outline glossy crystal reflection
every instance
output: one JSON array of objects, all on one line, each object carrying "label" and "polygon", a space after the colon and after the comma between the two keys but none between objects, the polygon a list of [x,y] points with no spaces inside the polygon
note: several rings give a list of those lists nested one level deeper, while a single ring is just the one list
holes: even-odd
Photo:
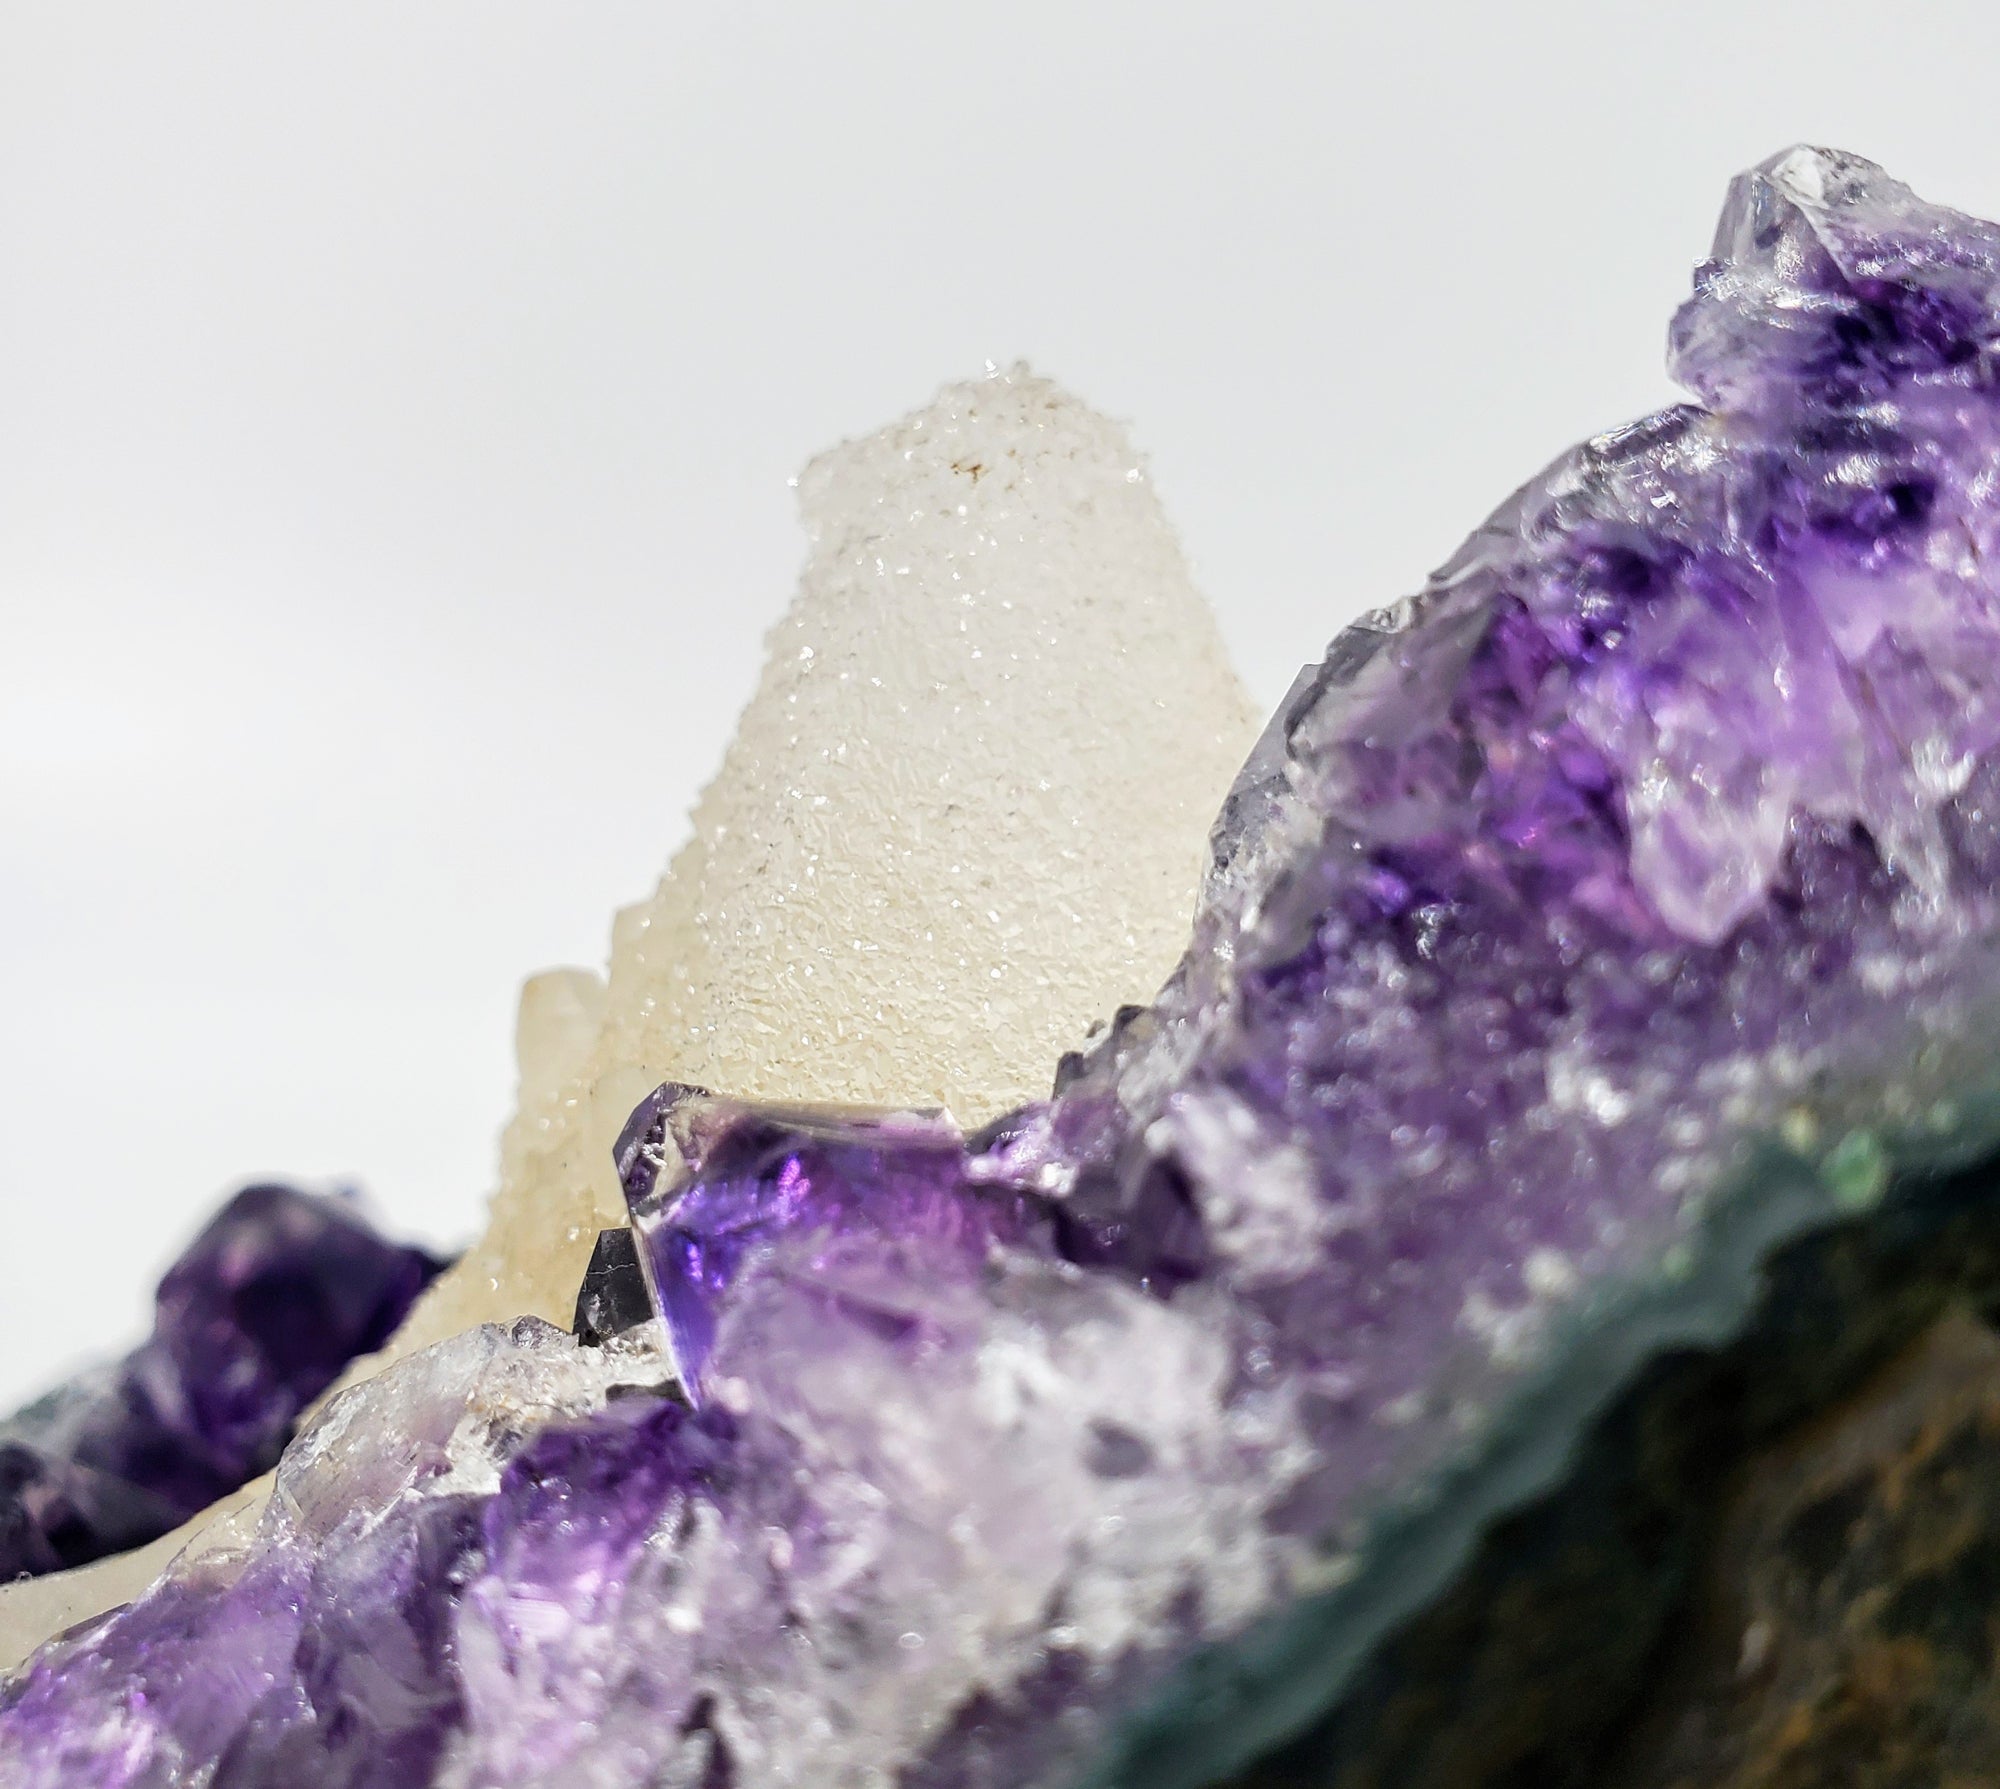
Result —
[{"label": "glossy crystal reflection", "polygon": [[442,1263],[423,1251],[378,1236],[351,1200],[262,1184],[236,1193],[161,1280],[152,1336],[121,1362],[85,1374],[0,1426],[0,1581],[81,1564],[162,1535],[273,1464],[298,1415],[355,1357],[385,1343]]},{"label": "glossy crystal reflection", "polygon": [[789,1108],[730,1100],[670,1083],[641,1103],[620,1140],[617,1158],[646,1275],[681,1379],[691,1397],[702,1402],[722,1310],[743,1300],[742,1281],[783,1273],[810,1283],[818,1298],[893,1332],[917,1333],[922,1322],[910,1293],[920,1281],[966,1280],[1003,1244],[1027,1245],[1038,1218],[1018,1197],[976,1189],[968,1180],[966,1148],[955,1126],[938,1114],[849,1108]]},{"label": "glossy crystal reflection", "polygon": [[461,1339],[346,1397],[292,1452],[260,1543],[224,1565],[193,1561],[153,1595],[46,1655],[0,1699],[0,1783],[148,1783],[227,1764],[226,1781],[499,1784],[1174,1785],[1210,1780],[1334,1708],[1386,1639],[1440,1593],[1489,1520],[1548,1488],[1598,1416],[1656,1356],[1735,1334],[1774,1247],[1936,1186],[1902,1170],[1968,1162],[2000,1145],[2000,578],[2000,231],[1922,202],[1864,161],[1799,149],[1740,179],[1673,338],[1675,370],[1703,398],[1589,442],[1524,486],[1412,603],[1351,628],[1293,690],[1228,800],[1188,955],[1160,997],[1063,1065],[1056,1094],[964,1139],[938,1116],[766,1108],[669,1085],[634,1115],[617,1162],[672,1355],[649,1323],[596,1350],[532,1324]]}]

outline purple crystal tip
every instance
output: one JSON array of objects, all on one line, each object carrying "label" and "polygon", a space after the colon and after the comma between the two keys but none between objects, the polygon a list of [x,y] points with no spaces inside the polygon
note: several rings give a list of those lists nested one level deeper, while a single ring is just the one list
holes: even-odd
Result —
[{"label": "purple crystal tip", "polygon": [[780,1106],[720,1098],[698,1089],[670,1083],[643,1102],[622,1134],[616,1155],[646,1278],[682,1383],[693,1402],[702,1403],[721,1310],[743,1298],[742,1284],[772,1270],[810,1274],[817,1295],[892,1330],[917,1327],[905,1298],[885,1298],[909,1257],[921,1253],[926,1276],[970,1274],[1000,1242],[1024,1243],[1036,1225],[1035,1213],[1019,1195],[972,1186],[964,1141],[950,1121],[929,1112]]},{"label": "purple crystal tip", "polygon": [[[1771,1250],[1939,1183],[1901,1170],[1967,1164],[2000,1148],[2000,304],[2000,231],[1928,204],[1855,157],[1795,149],[1741,178],[1672,340],[1675,370],[1703,398],[1585,443],[1521,490],[1411,602],[1350,628],[1293,690],[1228,799],[1188,956],[1161,996],[1063,1067],[1055,1095],[969,1140],[934,1116],[772,1110],[671,1086],[640,1107],[617,1150],[641,1263],[691,1407],[667,1394],[653,1324],[589,1348],[532,1321],[457,1338],[350,1393],[288,1451],[257,1550],[188,1567],[0,1689],[0,1760],[38,1789],[177,1781],[623,1784],[1182,1785],[1216,1779],[1336,1705],[1448,1585],[1491,1518],[1538,1496],[1654,1359],[1740,1330]],[[1386,1745],[1480,1718],[1519,1683],[1497,1602],[1462,1624],[1486,1650]],[[1418,1764],[1341,1779],[1434,1782]],[[1653,1634],[1620,1632],[1615,1649],[1643,1663]],[[1630,1626],[1638,1606],[1612,1595],[1596,1618]]]},{"label": "purple crystal tip", "polygon": [[351,1200],[258,1184],[237,1192],[168,1271],[158,1287],[153,1334],[120,1364],[87,1373],[0,1426],[0,1581],[79,1565],[161,1535],[274,1463],[298,1415],[356,1357],[385,1343],[442,1263],[424,1251],[379,1237]]}]

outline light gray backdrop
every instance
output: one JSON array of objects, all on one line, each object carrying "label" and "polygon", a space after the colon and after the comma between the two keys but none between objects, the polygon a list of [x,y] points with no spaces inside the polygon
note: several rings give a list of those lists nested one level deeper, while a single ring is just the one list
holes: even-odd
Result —
[{"label": "light gray backdrop", "polygon": [[648,890],[721,748],[802,554],[786,480],[812,451],[918,404],[939,381],[1022,355],[1133,424],[1249,681],[1266,701],[1356,611],[1410,590],[1498,498],[1570,441],[1668,400],[1661,339],[1732,171],[1802,137],[1870,153],[1939,198],[2000,215],[1991,18],[1971,5],[1182,6],[1013,0],[1005,7],[353,1],[337,6],[0,0],[0,1404],[140,1324],[150,1279],[227,1186],[253,1173],[356,1177],[401,1224],[446,1240],[474,1225],[509,1097],[512,990],[538,964],[601,960],[610,908]]}]

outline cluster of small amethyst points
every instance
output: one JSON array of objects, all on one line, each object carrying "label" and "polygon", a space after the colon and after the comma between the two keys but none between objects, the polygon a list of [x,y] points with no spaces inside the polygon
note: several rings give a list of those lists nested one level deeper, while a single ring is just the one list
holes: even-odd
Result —
[{"label": "cluster of small amethyst points", "polygon": [[[1163,994],[1065,1066],[1055,1095],[969,1140],[936,1114],[792,1112],[668,1086],[634,1114],[618,1159],[655,1323],[589,1347],[534,1321],[459,1337],[341,1398],[287,1454],[255,1547],[194,1558],[139,1602],[47,1650],[0,1693],[0,1785],[616,1785],[816,1784],[988,1789],[1139,1779],[1130,1740],[1169,1709],[1192,1740],[1144,1781],[1201,1781],[1312,1712],[1269,1639],[1305,1598],[1337,1611],[1400,1513],[1458,1496],[1530,1387],[1606,1337],[1625,1297],[1700,1269],[1705,1222],[1757,1194],[1755,1150],[1780,1147],[1818,1179],[1824,1216],[1868,1207],[1898,1161],[1990,1148],[1973,1096],[1991,1086],[2000,836],[2000,230],[1925,203],[1857,158],[1797,149],[1740,178],[1672,338],[1672,366],[1699,400],[1586,443],[1521,490],[1409,604],[1351,628],[1293,690],[1229,799],[1190,952]],[[1193,1659],[1235,1661],[1232,1695],[1195,1705],[1184,1671]]]}]

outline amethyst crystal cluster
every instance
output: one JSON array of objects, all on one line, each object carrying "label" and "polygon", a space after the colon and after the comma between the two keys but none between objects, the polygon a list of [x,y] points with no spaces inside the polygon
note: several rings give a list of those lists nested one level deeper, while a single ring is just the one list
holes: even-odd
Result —
[{"label": "amethyst crystal cluster", "polygon": [[10,1785],[870,1785],[1184,1784],[1214,1779],[1328,1713],[1470,1556],[1486,1523],[1539,1492],[1648,1359],[1740,1328],[1771,1250],[1813,1231],[1888,1211],[2000,1139],[1991,1018],[2000,986],[2000,474],[2000,230],[1925,204],[1865,161],[1798,149],[1740,179],[1671,341],[1674,369],[1700,399],[1584,445],[1512,498],[1414,602],[1349,630],[1295,688],[1229,798],[1191,951],[1160,999],[1062,1067],[1055,1096],[969,1140],[932,1115],[782,1111],[667,1087],[639,1110],[619,1149],[642,1268],[659,1319],[592,1347],[529,1320],[429,1350],[343,1398],[286,1455],[256,1546],[193,1557],[141,1601],[48,1648],[0,1694],[0,1782]]},{"label": "amethyst crystal cluster", "polygon": [[386,1342],[442,1262],[377,1236],[350,1201],[261,1184],[238,1192],[161,1280],[152,1337],[122,1361],[87,1373],[0,1426],[0,1582],[81,1564],[162,1535],[274,1464],[299,1414],[353,1358]]}]

